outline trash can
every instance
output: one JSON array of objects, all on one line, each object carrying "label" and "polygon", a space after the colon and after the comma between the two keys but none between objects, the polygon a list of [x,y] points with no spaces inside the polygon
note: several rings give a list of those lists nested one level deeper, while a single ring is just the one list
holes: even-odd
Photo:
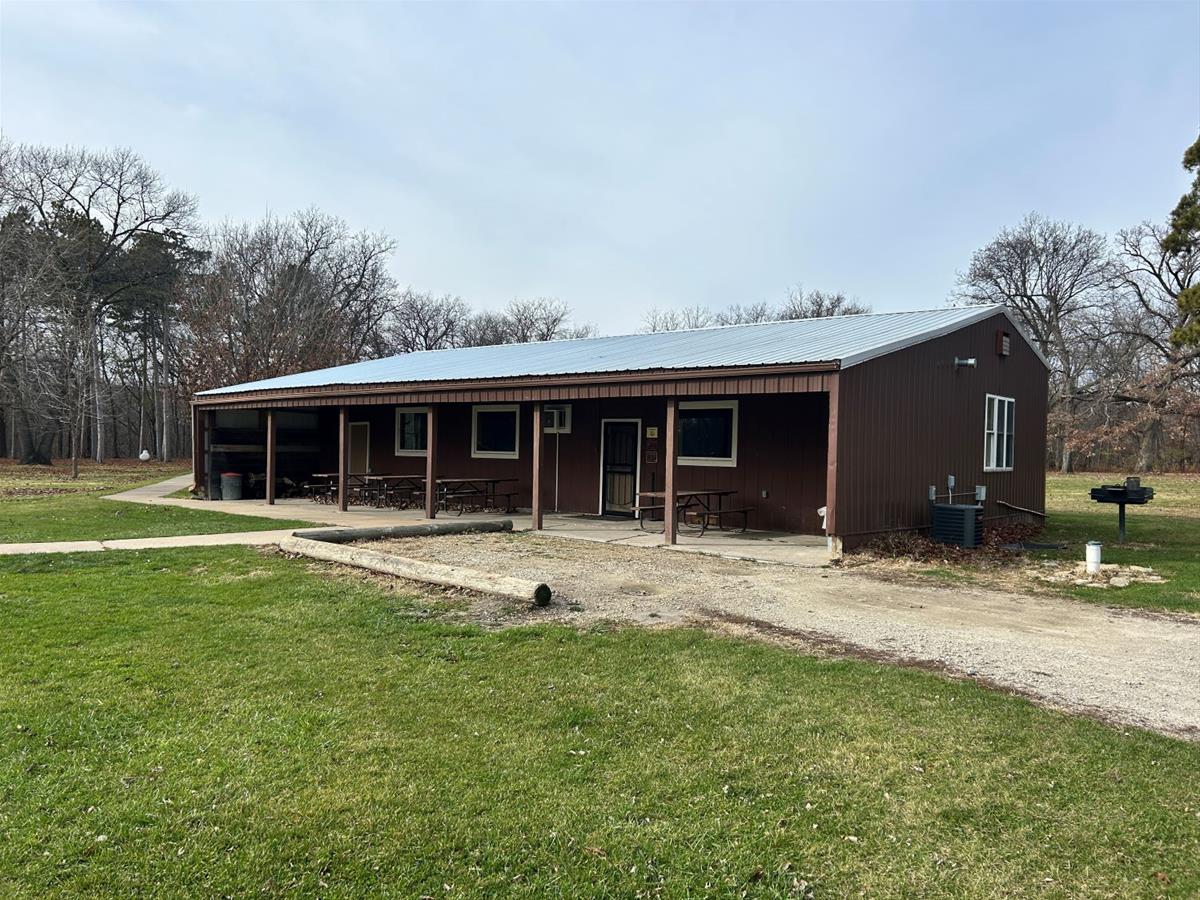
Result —
[{"label": "trash can", "polygon": [[221,475],[221,500],[242,500],[242,474],[234,472],[223,472]]}]

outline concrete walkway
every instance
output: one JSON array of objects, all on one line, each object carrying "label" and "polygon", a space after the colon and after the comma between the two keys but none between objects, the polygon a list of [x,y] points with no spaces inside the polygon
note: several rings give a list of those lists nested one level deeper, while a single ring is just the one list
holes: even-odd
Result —
[{"label": "concrete walkway", "polygon": [[[756,531],[733,533],[714,530],[700,536],[682,530],[675,546],[664,545],[658,523],[643,531],[634,520],[559,514],[546,514],[542,534],[566,539],[625,546],[668,549],[679,552],[811,568],[829,564],[824,539],[812,536]],[[209,511],[238,516],[309,522],[313,524],[346,527],[372,527],[429,523],[420,511],[354,507],[344,512],[330,504],[319,504],[303,499],[281,499],[271,506],[261,500],[207,501],[168,496],[191,486],[193,478],[188,474],[104,496],[104,500]],[[109,550],[234,545],[270,545],[293,533],[291,529],[127,539],[0,544],[0,555],[83,552]],[[533,522],[528,512],[502,516],[513,521],[514,531],[531,531]],[[446,515],[437,521],[496,520],[493,513],[466,513],[460,516]]]},{"label": "concrete walkway", "polygon": [[[317,524],[350,527],[372,527],[429,523],[420,511],[353,507],[343,513],[333,504],[320,504],[304,499],[281,499],[271,506],[262,500],[204,501],[166,496],[192,485],[192,475],[186,475],[111,495],[104,499],[153,505],[163,505],[266,518],[308,521]],[[803,567],[824,567],[829,561],[825,540],[818,536],[759,531],[741,533],[712,530],[701,536],[682,530],[677,544],[666,548],[674,551]],[[548,513],[544,516],[542,533],[553,537],[630,546],[662,548],[661,525],[655,524],[643,531],[634,520]],[[531,531],[533,521],[527,512],[502,516],[512,520],[515,531]],[[465,513],[460,516],[446,515],[437,521],[496,520],[495,513]]]},{"label": "concrete walkway", "polygon": [[278,530],[120,539],[108,540],[34,542],[0,544],[0,555],[37,554],[87,552],[110,550],[164,549],[176,547],[191,547],[237,545],[265,545],[276,544],[283,538],[293,534],[293,529]]}]

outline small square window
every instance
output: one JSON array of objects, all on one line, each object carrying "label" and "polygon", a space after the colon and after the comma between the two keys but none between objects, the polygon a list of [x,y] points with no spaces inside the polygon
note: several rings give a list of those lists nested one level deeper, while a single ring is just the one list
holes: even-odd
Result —
[{"label": "small square window", "polygon": [[543,419],[543,432],[549,434],[570,434],[572,418],[571,414],[572,408],[569,404],[544,405],[542,413]]},{"label": "small square window", "polygon": [[503,406],[476,406],[472,408],[472,458],[519,458],[519,407],[513,404]]}]

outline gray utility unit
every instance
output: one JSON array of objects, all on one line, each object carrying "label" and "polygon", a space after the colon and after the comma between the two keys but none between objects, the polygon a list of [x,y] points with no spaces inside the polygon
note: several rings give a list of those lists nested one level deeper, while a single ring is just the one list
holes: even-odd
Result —
[{"label": "gray utility unit", "polygon": [[221,500],[242,500],[242,476],[240,473],[228,472],[221,473]]},{"label": "gray utility unit", "polygon": [[979,505],[937,503],[933,505],[932,528],[932,536],[935,541],[970,548],[978,547],[982,543],[983,527],[983,508]]}]

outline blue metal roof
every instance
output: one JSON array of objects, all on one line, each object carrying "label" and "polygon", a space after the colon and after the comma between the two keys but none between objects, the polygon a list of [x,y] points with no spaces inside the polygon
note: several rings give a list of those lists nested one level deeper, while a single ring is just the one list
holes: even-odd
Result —
[{"label": "blue metal roof", "polygon": [[498,378],[575,375],[661,370],[815,363],[832,363],[844,368],[944,334],[1001,312],[1011,317],[1004,306],[979,306],[908,312],[883,313],[728,326],[681,331],[417,352],[202,391],[200,396],[257,391],[329,386],[451,381],[473,381]]}]

